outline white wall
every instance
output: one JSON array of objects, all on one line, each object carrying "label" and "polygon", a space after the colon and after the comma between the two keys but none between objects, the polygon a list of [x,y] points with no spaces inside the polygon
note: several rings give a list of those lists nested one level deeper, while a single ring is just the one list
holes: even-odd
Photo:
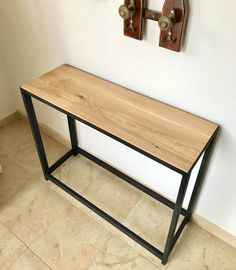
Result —
[{"label": "white wall", "polygon": [[0,57],[0,121],[5,118],[9,115],[13,113],[16,109],[16,97],[15,92],[11,91],[9,87],[7,78],[5,70],[3,67],[3,63],[1,60],[1,55]]},{"label": "white wall", "polygon": [[[1,0],[0,5],[0,22],[1,40],[6,70],[11,74],[10,87],[18,93],[17,103],[19,108],[23,109],[18,89],[19,85],[60,64],[66,62],[146,95],[163,101],[218,123],[223,127],[210,165],[196,210],[197,213],[226,230],[236,235],[236,183],[235,178],[236,150],[236,116],[235,65],[236,32],[234,15],[236,7],[236,0],[220,1],[189,0],[191,9],[189,18],[187,35],[183,52],[178,54],[158,47],[158,28],[156,23],[148,22],[145,40],[141,42],[122,36],[122,22],[117,13],[117,9],[123,1],[105,0],[91,0],[81,1],[75,0],[59,1]],[[174,196],[178,179],[167,171],[157,169],[154,163],[91,130],[80,124],[79,131],[79,137],[81,145],[103,158],[109,160],[136,176],[146,181],[150,180],[162,191],[169,191],[168,195]],[[37,105],[40,120],[54,128],[65,136],[68,136],[64,117],[41,105]],[[152,0],[149,7],[161,9],[161,2]]]}]

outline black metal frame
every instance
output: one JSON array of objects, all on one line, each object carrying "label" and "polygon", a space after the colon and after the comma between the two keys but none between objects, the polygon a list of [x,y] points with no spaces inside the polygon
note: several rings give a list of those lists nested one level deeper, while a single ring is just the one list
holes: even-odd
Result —
[{"label": "black metal frame", "polygon": [[[23,89],[21,89],[22,96],[29,121],[38,153],[45,179],[49,180],[61,188],[107,221],[118,229],[137,242],[156,256],[161,259],[163,264],[166,264],[170,253],[182,232],[185,226],[190,220],[195,202],[202,182],[212,148],[217,134],[217,130],[213,135],[193,166],[189,172],[189,174],[157,158],[111,134],[56,106],[30,93]],[[74,155],[75,156],[79,153],[122,179],[132,185],[174,210],[171,221],[164,252],[162,252],[119,222],[66,185],[52,175],[52,173],[70,157]],[[145,186],[103,161],[82,149],[78,147],[78,143],[75,120],[82,122],[110,137],[124,144],[150,158],[181,174],[182,178],[177,196],[176,203],[173,202]],[[52,165],[49,167],[39,127],[32,100],[32,97],[62,112],[67,115],[68,124],[71,142],[71,149],[62,157]],[[186,210],[182,207],[192,170],[203,152],[204,154],[192,194],[190,199],[188,208]],[[185,217],[177,230],[177,226],[180,214]]]}]

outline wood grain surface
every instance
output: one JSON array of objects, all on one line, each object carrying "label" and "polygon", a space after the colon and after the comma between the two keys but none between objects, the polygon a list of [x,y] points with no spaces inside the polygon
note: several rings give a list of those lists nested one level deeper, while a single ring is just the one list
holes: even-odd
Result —
[{"label": "wood grain surface", "polygon": [[153,99],[144,96],[102,79],[68,65],[63,65],[22,86],[23,89],[72,114],[77,116],[82,119],[139,148],[178,169],[188,173],[199,156],[218,126],[215,124]]}]

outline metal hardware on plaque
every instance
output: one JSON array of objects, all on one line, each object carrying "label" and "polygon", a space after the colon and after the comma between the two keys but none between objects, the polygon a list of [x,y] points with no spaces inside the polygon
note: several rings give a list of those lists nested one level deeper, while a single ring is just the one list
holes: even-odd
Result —
[{"label": "metal hardware on plaque", "polygon": [[130,15],[130,10],[124,5],[123,5],[119,7],[119,13],[121,17],[122,18],[126,20],[127,19],[129,19]]},{"label": "metal hardware on plaque", "polygon": [[172,10],[169,15],[170,16],[161,16],[159,19],[158,24],[161,30],[163,31],[167,31],[173,27],[175,22],[175,12],[176,11]]},{"label": "metal hardware on plaque", "polygon": [[172,26],[173,28],[173,26],[172,22],[170,18],[165,16],[163,16],[159,19],[158,24],[159,26],[162,31],[166,31],[170,29]]}]

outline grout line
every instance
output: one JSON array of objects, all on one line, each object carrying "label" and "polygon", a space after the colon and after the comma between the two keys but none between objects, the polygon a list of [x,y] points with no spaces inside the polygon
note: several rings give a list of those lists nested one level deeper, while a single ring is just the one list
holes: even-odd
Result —
[{"label": "grout line", "polygon": [[46,228],[42,231],[34,241],[31,241],[33,242],[29,244],[28,247],[29,248],[31,249],[32,245],[39,240],[39,239],[46,231],[57,219],[59,217],[56,217]]},{"label": "grout line", "polygon": [[1,221],[0,222],[11,234],[13,234],[27,249],[28,247],[28,245],[21,239],[9,228]]},{"label": "grout line", "polygon": [[11,266],[28,250],[28,246],[14,233],[1,221],[0,220],[0,224],[11,234],[18,240],[20,241],[18,242],[22,242],[21,243],[25,248],[25,250],[18,256],[17,257],[14,261],[14,262],[11,263]]},{"label": "grout line", "polygon": [[111,233],[111,237],[106,241],[102,247],[103,248],[100,248],[97,255],[92,261],[89,265],[87,269],[88,270],[91,266],[96,260],[99,255],[100,255],[107,244],[114,236],[112,233],[103,226],[105,229],[106,230],[110,233]]},{"label": "grout line", "polygon": [[[33,244],[38,241],[41,236],[47,231],[49,227],[55,223],[59,218],[60,217],[59,214],[58,212],[58,214],[53,221],[49,224],[48,225],[38,236],[33,242],[32,240],[32,243],[28,246],[30,249],[31,250]],[[53,192],[53,191],[56,192],[57,197],[58,195],[62,198],[59,199],[67,200],[65,201],[70,203],[69,201],[54,190],[47,185],[46,184],[46,188]],[[60,213],[60,214],[64,214],[62,210]]]},{"label": "grout line", "polygon": [[52,270],[54,269],[50,267],[42,258],[38,255],[30,248],[27,249],[30,250],[38,259],[50,269]]},{"label": "grout line", "polygon": [[137,202],[135,205],[130,211],[127,215],[125,219],[123,220],[122,224],[126,224],[125,223],[128,219],[131,214],[138,206],[143,200],[143,196],[141,196],[141,197]]},{"label": "grout line", "polygon": [[[142,254],[139,250],[135,248],[124,240],[125,239],[120,238],[119,236],[114,234],[114,238],[117,238],[118,239],[123,243],[128,246],[136,252],[143,258],[150,262],[156,267],[161,270],[157,264],[155,262],[148,258],[148,255],[147,257]],[[135,245],[136,243],[136,242],[127,236],[125,236],[129,239],[134,242]],[[146,249],[141,246],[140,247],[146,251]],[[157,258],[158,261],[161,261],[159,260],[161,259]],[[153,256],[155,255],[150,255]],[[155,258],[156,260],[156,257]]]}]

